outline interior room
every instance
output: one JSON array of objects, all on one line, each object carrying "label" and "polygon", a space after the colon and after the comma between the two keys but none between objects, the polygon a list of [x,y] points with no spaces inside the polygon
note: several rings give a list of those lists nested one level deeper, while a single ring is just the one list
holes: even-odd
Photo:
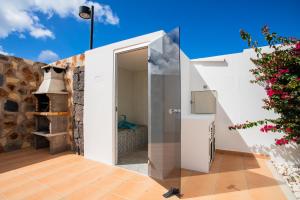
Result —
[{"label": "interior room", "polygon": [[117,111],[117,135],[116,139],[117,145],[117,163],[119,166],[145,174],[148,174],[147,162],[148,160],[148,64],[147,59],[148,55],[147,48],[143,48],[130,51],[123,52],[116,55],[116,61],[117,77],[116,81],[117,91],[116,97]]}]

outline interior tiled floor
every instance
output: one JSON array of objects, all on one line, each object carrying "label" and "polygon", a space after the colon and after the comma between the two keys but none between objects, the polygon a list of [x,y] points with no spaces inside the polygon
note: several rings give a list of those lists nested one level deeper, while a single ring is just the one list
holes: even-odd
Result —
[{"label": "interior tiled floor", "polygon": [[[94,199],[117,200],[128,200],[135,199],[150,200],[163,199],[161,195],[166,192],[165,188],[150,178],[118,167],[114,167],[88,160],[68,152],[56,155],[49,155],[47,150],[41,150],[26,149],[9,153],[0,154],[0,200],[6,200],[21,199],[40,200],[47,199],[51,200],[62,199],[78,199],[83,200]],[[220,199],[225,200],[247,200],[251,199],[260,200],[281,200],[286,199],[277,182],[273,177],[267,165],[266,160],[256,158],[225,154],[217,154],[210,173],[206,174],[199,173],[186,170],[182,170],[182,199],[212,200],[216,200]],[[177,197],[173,197],[169,199],[177,199]]]},{"label": "interior tiled floor", "polygon": [[134,152],[129,153],[125,155],[120,156],[118,160],[118,166],[129,170],[133,170],[140,173],[147,175],[148,173],[148,163],[147,165],[148,159],[148,152],[146,148],[146,150],[142,149],[143,150],[138,150]]}]

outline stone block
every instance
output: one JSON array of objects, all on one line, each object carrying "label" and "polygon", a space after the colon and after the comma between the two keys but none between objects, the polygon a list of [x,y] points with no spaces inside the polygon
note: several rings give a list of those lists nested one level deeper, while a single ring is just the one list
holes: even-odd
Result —
[{"label": "stone block", "polygon": [[33,96],[30,95],[23,99],[24,102],[29,103],[34,103],[34,99]]},{"label": "stone block", "polygon": [[36,88],[37,86],[35,81],[30,81],[29,83],[30,87]]},{"label": "stone block", "polygon": [[77,122],[75,122],[74,125],[74,138],[83,138],[83,124],[81,124]]},{"label": "stone block", "polygon": [[84,105],[84,92],[82,91],[74,91],[73,96],[73,100],[74,104],[77,104]]},{"label": "stone block", "polygon": [[15,85],[19,83],[21,81],[19,79],[12,77],[6,77],[6,83],[9,84],[15,84]]},{"label": "stone block", "polygon": [[16,119],[18,124],[22,124],[22,123],[26,118],[24,114],[18,114]]},{"label": "stone block", "polygon": [[35,81],[40,82],[41,78],[41,76],[38,72],[34,72],[33,75],[34,75]]},{"label": "stone block", "polygon": [[0,74],[0,86],[3,86],[4,82],[4,78],[3,74]]},{"label": "stone block", "polygon": [[18,62],[14,61],[12,61],[11,64],[13,69],[17,70],[18,66]]},{"label": "stone block", "polygon": [[7,122],[3,122],[3,125],[4,129],[9,129],[13,128],[18,124],[16,122],[8,121]]},{"label": "stone block", "polygon": [[27,94],[27,90],[24,88],[19,88],[18,91],[19,94],[22,95],[26,95]]},{"label": "stone block", "polygon": [[79,68],[76,68],[75,72],[74,70],[73,81],[73,86],[74,90],[76,90],[83,91],[84,89],[84,73],[82,70],[81,72]]},{"label": "stone block", "polygon": [[5,72],[5,76],[10,77],[16,76],[14,75],[16,74],[14,69],[10,68]]},{"label": "stone block", "polygon": [[74,117],[75,121],[83,121],[83,106],[81,105],[75,105],[74,108]]},{"label": "stone block", "polygon": [[13,84],[7,84],[7,88],[11,91],[12,91],[17,87]]},{"label": "stone block", "polygon": [[9,98],[14,101],[19,102],[21,101],[21,96],[18,94],[14,92],[10,92],[8,95],[8,99]]},{"label": "stone block", "polygon": [[2,121],[7,122],[14,122],[16,120],[17,116],[17,114],[15,113],[4,113],[4,120]]},{"label": "stone block", "polygon": [[7,61],[9,60],[9,57],[2,54],[0,54],[0,60]]},{"label": "stone block", "polygon": [[21,148],[23,142],[22,139],[21,135],[18,133],[14,132],[12,133],[8,136],[6,145],[4,146],[4,150],[7,151],[11,151],[16,150]]},{"label": "stone block", "polygon": [[4,73],[4,64],[0,62],[0,72],[1,74]]},{"label": "stone block", "polygon": [[0,89],[0,97],[3,97],[1,98],[6,97],[8,96],[8,93],[5,89],[1,88]]},{"label": "stone block", "polygon": [[35,110],[35,104],[31,103],[23,103],[23,110],[22,108],[23,112],[34,112]]},{"label": "stone block", "polygon": [[3,148],[2,144],[0,144],[0,153],[3,153],[4,151],[4,146]]},{"label": "stone block", "polygon": [[23,81],[19,84],[22,86],[27,86],[28,84],[24,81]]}]

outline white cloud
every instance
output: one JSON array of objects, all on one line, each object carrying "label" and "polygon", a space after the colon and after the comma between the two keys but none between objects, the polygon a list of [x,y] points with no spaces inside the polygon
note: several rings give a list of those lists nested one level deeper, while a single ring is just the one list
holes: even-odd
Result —
[{"label": "white cloud", "polygon": [[78,14],[78,7],[81,5],[89,5],[93,4],[95,8],[95,18],[97,22],[108,24],[115,25],[119,24],[119,19],[117,15],[113,13],[112,9],[107,5],[94,2],[86,0],[0,0],[0,38],[4,38],[13,32],[17,32],[19,35],[28,32],[32,37],[39,38],[55,38],[54,33],[44,25],[40,21],[39,16],[43,14],[50,18],[54,15],[57,15],[62,18],[71,17],[79,19]]},{"label": "white cloud", "polygon": [[56,61],[59,59],[59,56],[54,52],[50,50],[44,50],[42,51],[41,51],[38,57],[38,61],[42,62],[49,63]]},{"label": "white cloud", "polygon": [[46,29],[40,28],[35,28],[30,31],[30,35],[35,38],[46,38],[48,37],[53,39],[55,38],[54,34],[50,31]]},{"label": "white cloud", "polygon": [[0,44],[0,54],[7,55],[13,55],[13,54],[6,52]]}]

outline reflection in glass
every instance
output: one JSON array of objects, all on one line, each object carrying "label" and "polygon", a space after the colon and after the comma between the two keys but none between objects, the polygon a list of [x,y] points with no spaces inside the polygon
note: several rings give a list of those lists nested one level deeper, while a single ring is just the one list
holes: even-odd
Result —
[{"label": "reflection in glass", "polygon": [[160,182],[167,188],[180,188],[181,152],[181,116],[180,112],[181,106],[181,91],[180,68],[180,48],[179,29],[178,27],[150,44],[148,52],[149,60],[149,105],[149,162],[149,175],[156,180]]}]

